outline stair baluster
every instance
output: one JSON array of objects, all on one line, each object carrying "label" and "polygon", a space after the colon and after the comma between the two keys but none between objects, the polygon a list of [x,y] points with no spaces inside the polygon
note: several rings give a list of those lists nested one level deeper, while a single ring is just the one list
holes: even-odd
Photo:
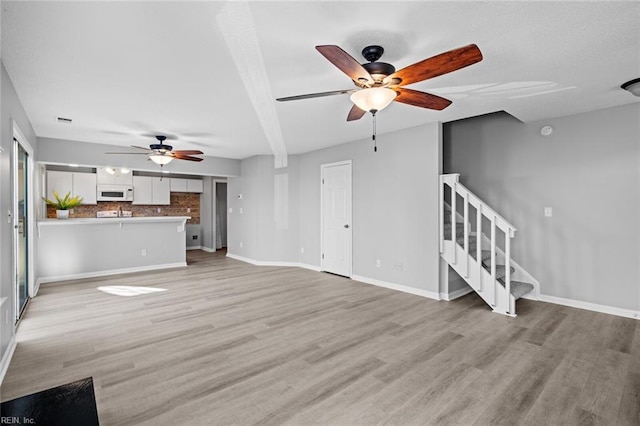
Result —
[{"label": "stair baluster", "polygon": [[[535,289],[537,294],[539,283],[511,259],[511,240],[515,235],[516,228],[459,182],[459,174],[440,175],[440,188],[441,194],[439,202],[440,212],[439,230],[440,236],[440,251],[442,256],[457,273],[498,313],[515,316],[515,300],[527,293]],[[472,234],[469,204],[476,209],[476,219],[475,233]],[[505,233],[504,252],[497,245],[497,230]],[[483,233],[483,221],[485,217],[490,223],[489,238]],[[450,211],[447,211],[446,197],[450,195]],[[498,254],[501,262],[504,257],[504,265],[498,265]],[[481,249],[486,245],[490,246],[488,252]],[[458,194],[461,198],[462,206],[458,205]],[[462,214],[457,212],[459,206]],[[471,254],[475,251],[475,257]],[[515,270],[515,282],[513,279]],[[485,286],[485,280],[489,285]],[[477,267],[473,262],[477,262]]]}]

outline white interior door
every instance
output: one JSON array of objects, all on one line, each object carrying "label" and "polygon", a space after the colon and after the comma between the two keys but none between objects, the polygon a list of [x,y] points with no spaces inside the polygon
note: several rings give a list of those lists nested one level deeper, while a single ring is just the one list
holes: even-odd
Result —
[{"label": "white interior door", "polygon": [[352,264],[352,204],[351,161],[321,165],[322,191],[322,247],[321,266],[324,271],[350,277]]}]

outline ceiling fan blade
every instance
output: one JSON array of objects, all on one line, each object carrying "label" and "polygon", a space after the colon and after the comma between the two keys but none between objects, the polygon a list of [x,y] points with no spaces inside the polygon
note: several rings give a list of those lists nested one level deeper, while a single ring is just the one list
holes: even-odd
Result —
[{"label": "ceiling fan blade", "polygon": [[133,148],[146,150],[147,151],[152,151],[147,147],[148,148],[137,146],[132,146],[134,145],[130,146]]},{"label": "ceiling fan blade", "polygon": [[453,101],[435,95],[423,92],[405,88],[397,88],[395,89],[398,94],[394,100],[396,101],[414,106],[436,110],[442,110],[450,105]]},{"label": "ceiling fan blade", "polygon": [[369,73],[359,62],[338,46],[334,45],[320,45],[315,48],[328,60],[347,75],[354,81],[362,84],[367,83],[373,84],[374,80]]},{"label": "ceiling fan blade", "polygon": [[355,103],[349,112],[347,117],[347,121],[354,121],[359,119],[363,117],[366,113],[367,112],[363,110],[358,107]]},{"label": "ceiling fan blade", "polygon": [[118,154],[135,155],[147,155],[150,153],[146,153],[130,152],[105,152],[105,154]]},{"label": "ceiling fan blade", "polygon": [[296,100],[313,98],[330,96],[343,94],[354,93],[358,89],[346,89],[344,90],[338,90],[334,91],[324,92],[309,94],[299,95],[287,97],[279,98],[275,99],[278,101],[289,101]]},{"label": "ceiling fan blade", "polygon": [[199,162],[204,160],[201,158],[191,156],[187,155],[177,154],[174,153],[173,158],[176,159],[183,160],[194,161]]},{"label": "ceiling fan blade", "polygon": [[389,82],[395,79],[401,79],[399,85],[407,85],[442,75],[471,65],[481,61],[483,57],[481,52],[475,44],[471,44],[466,46],[454,49],[413,64],[401,69],[385,78],[383,82]]},{"label": "ceiling fan blade", "polygon": [[189,155],[200,155],[204,154],[202,151],[198,150],[176,150],[172,151],[174,154]]}]

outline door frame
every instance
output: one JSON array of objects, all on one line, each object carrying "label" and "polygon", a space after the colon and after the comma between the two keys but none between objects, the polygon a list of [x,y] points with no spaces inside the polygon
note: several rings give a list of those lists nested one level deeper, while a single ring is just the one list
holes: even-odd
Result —
[{"label": "door frame", "polygon": [[17,231],[15,227],[18,209],[18,205],[16,196],[17,184],[17,145],[19,144],[28,155],[26,164],[27,184],[27,197],[26,201],[27,215],[27,222],[25,225],[27,229],[27,287],[28,295],[25,307],[28,302],[36,293],[34,275],[34,243],[35,217],[36,213],[34,209],[34,172],[35,168],[34,159],[34,150],[15,120],[12,120],[12,134],[13,138],[11,152],[11,194],[12,218],[11,222],[12,242],[12,293],[13,297],[12,302],[14,308],[13,319],[14,333],[17,328],[21,313],[17,302],[18,298],[17,291],[17,261],[16,257],[17,245]]},{"label": "door frame", "polygon": [[349,166],[351,187],[350,192],[351,197],[350,202],[349,216],[348,220],[351,225],[348,230],[349,236],[349,279],[353,273],[353,171],[352,160],[343,160],[335,162],[322,164],[320,166],[320,178],[319,182],[320,190],[320,238],[321,244],[319,258],[320,256],[320,267],[323,272],[325,270],[323,257],[325,245],[324,238],[324,193],[323,182],[325,169],[331,167],[347,165]]},{"label": "door frame", "polygon": [[[213,233],[212,235],[213,239],[212,244],[213,248],[212,253],[217,251],[217,240],[219,229],[218,231],[217,220],[217,184],[222,183],[227,184],[227,190],[228,190],[228,179],[213,178],[212,181],[212,225]],[[224,213],[228,215],[228,207],[229,196],[227,192],[227,211]],[[227,223],[227,242],[229,238],[228,227],[228,220]]]}]

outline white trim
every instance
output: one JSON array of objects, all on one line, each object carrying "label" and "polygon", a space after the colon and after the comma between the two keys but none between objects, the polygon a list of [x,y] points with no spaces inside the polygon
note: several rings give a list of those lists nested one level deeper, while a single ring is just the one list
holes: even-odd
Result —
[{"label": "white trim", "polygon": [[540,294],[538,298],[539,301],[577,308],[592,311],[628,318],[636,319],[640,319],[640,311],[637,311],[621,308],[581,301],[548,295]]},{"label": "white trim", "polygon": [[9,366],[14,353],[17,346],[17,342],[14,335],[12,336],[9,342],[9,344],[5,352],[2,357],[2,359],[0,362],[0,386],[3,381]]},{"label": "white trim", "polygon": [[297,262],[268,261],[260,261],[248,258],[231,253],[227,253],[226,256],[230,258],[252,264],[258,266],[267,266],[290,267],[297,267],[312,270],[317,272],[321,272],[321,268],[318,266]]},{"label": "white trim", "polygon": [[205,252],[214,253],[217,251],[215,248],[211,248],[203,246],[199,248]]},{"label": "white trim", "polygon": [[440,293],[440,299],[447,301],[452,301],[465,295],[474,292],[473,288],[469,287],[471,286],[466,285],[466,287],[464,287],[448,294],[443,292]]},{"label": "white trim", "polygon": [[179,262],[170,264],[154,265],[117,269],[99,271],[57,276],[39,277],[37,281],[38,286],[43,283],[63,281],[99,277],[113,275],[150,271],[154,270],[175,268],[182,267],[187,267],[187,262]]},{"label": "white trim", "polygon": [[392,283],[370,278],[354,275],[351,278],[356,281],[377,286],[399,291],[432,299],[436,300],[440,300],[439,293],[398,284]]},{"label": "white trim", "polygon": [[[10,192],[12,200],[12,227],[16,225],[18,207],[15,193],[17,189],[15,163],[17,159],[16,143],[20,145],[25,151],[27,155],[26,171],[28,176],[27,181],[27,223],[25,224],[27,231],[27,291],[29,299],[36,295],[38,286],[35,283],[35,276],[34,235],[36,219],[37,214],[34,208],[35,204],[34,196],[35,196],[34,186],[35,168],[35,154],[32,146],[20,128],[15,119],[12,119],[12,136],[17,142],[12,141],[12,157],[10,162],[11,176],[11,188]],[[20,308],[16,305],[19,298],[16,292],[17,290],[17,268],[16,261],[14,257],[17,250],[17,233],[12,229],[12,278],[13,310],[14,334],[15,332]]]},{"label": "white trim", "polygon": [[203,248],[200,246],[186,246],[186,248],[187,252],[189,250],[199,250]]}]

